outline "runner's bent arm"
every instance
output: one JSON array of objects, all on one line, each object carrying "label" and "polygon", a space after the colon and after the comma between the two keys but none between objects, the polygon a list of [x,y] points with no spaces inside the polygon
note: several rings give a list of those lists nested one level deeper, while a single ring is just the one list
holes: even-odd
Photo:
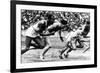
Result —
[{"label": "runner's bent arm", "polygon": [[49,33],[51,32],[46,32],[48,33],[40,33],[41,36],[47,36],[54,35],[55,32]]},{"label": "runner's bent arm", "polygon": [[58,31],[60,38],[61,41],[63,42],[64,41],[61,35],[61,31],[62,30]]}]

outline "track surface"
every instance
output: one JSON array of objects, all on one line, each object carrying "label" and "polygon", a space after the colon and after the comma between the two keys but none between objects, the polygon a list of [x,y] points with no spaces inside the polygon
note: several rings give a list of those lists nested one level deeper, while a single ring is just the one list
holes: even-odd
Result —
[{"label": "track surface", "polygon": [[[77,50],[75,51],[73,51],[69,53],[69,57],[64,59],[59,59],[58,55],[59,57],[59,50],[61,50],[61,49],[65,44],[65,42],[62,43],[58,37],[55,38],[49,38],[53,48],[52,48],[45,54],[45,58],[44,61],[41,60],[40,58],[40,54],[42,50],[43,49],[31,49],[25,53],[21,56],[21,62],[24,63],[40,62],[45,62],[58,61],[71,61],[86,60],[90,60],[90,51],[88,50],[87,52],[83,53],[83,52],[85,48],[77,48]],[[22,37],[22,48],[21,48],[22,50],[25,46],[25,37]]]},{"label": "track surface", "polygon": [[84,53],[82,53],[82,50],[79,50],[70,52],[69,57],[64,59],[59,59],[58,54],[59,56],[59,51],[58,53],[59,49],[56,49],[52,48],[45,54],[45,58],[44,61],[41,60],[40,57],[39,57],[42,50],[40,49],[34,50],[30,50],[26,52],[26,53],[22,55],[22,63],[26,63],[39,62],[43,62],[54,61],[71,61],[84,60],[89,60],[90,58],[89,51],[88,51]]}]

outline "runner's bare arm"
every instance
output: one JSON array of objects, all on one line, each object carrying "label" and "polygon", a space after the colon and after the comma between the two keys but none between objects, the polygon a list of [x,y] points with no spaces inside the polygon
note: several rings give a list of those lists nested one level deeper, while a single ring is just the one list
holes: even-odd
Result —
[{"label": "runner's bare arm", "polygon": [[61,35],[61,31],[62,30],[58,31],[60,38],[61,41],[63,42],[64,41],[62,36]]},{"label": "runner's bare arm", "polygon": [[47,36],[54,35],[55,32],[49,33],[51,32],[48,32],[44,33],[40,33],[41,36]]}]

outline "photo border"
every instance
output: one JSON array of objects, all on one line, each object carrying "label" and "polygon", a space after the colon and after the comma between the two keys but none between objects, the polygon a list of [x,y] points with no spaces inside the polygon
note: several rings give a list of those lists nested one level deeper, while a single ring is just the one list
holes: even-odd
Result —
[{"label": "photo border", "polygon": [[[10,8],[11,12],[10,11],[11,15],[10,23],[11,21],[10,25],[11,23],[10,28],[11,28],[10,31],[10,44],[11,52],[10,50],[11,54],[10,55],[11,58],[10,61],[11,59],[10,64],[11,64],[10,67],[11,70],[9,71],[14,72],[23,72],[36,71],[40,71],[55,70],[69,69],[73,69],[86,68],[97,67],[97,6],[91,5],[84,5],[74,4],[70,4],[56,3],[41,2],[27,1],[11,1],[11,5],[10,3],[11,7],[11,10]],[[78,8],[83,8],[90,9],[94,9],[94,64],[85,65],[81,65],[67,66],[48,67],[34,68],[30,68],[20,69],[16,69],[16,6],[17,4],[26,5],[31,5],[46,6],[50,6],[59,7],[63,7]]]}]

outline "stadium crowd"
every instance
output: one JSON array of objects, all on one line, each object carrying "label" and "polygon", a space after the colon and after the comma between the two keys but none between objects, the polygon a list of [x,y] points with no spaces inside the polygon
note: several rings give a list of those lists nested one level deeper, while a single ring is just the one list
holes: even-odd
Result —
[{"label": "stadium crowd", "polygon": [[79,27],[81,24],[85,24],[85,23],[90,21],[90,14],[89,13],[79,12],[65,12],[51,11],[47,11],[33,10],[24,10],[24,8],[21,12],[21,25],[22,25],[21,29],[24,30],[26,30],[29,26],[30,28],[30,25],[34,23],[40,19],[42,17],[44,17],[47,21],[47,18],[51,15],[52,15],[51,19],[53,20],[54,19],[62,19],[62,18],[66,19],[67,23],[65,24],[67,25],[71,28],[75,28],[73,27],[77,26]]}]

